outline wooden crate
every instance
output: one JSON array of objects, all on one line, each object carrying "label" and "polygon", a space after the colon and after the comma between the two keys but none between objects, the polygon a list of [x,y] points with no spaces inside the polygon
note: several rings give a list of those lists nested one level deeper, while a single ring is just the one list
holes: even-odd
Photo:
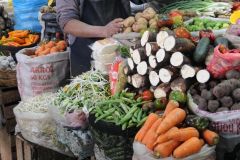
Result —
[{"label": "wooden crate", "polygon": [[18,88],[16,87],[0,87],[0,105],[6,104],[10,104],[18,102],[21,100],[20,97],[18,90]]},{"label": "wooden crate", "polygon": [[0,160],[16,160],[16,152],[15,135],[13,134],[8,134],[6,128],[2,128],[1,130],[0,128]]},{"label": "wooden crate", "polygon": [[34,144],[25,140],[21,135],[17,135],[16,138],[16,146],[17,156],[17,160],[77,160],[77,158],[69,157],[67,156],[54,151],[47,148],[45,148],[36,144]]}]

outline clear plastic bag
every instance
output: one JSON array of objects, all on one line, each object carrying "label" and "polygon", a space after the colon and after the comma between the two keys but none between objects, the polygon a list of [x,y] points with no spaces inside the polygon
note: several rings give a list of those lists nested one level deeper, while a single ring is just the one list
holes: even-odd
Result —
[{"label": "clear plastic bag", "polygon": [[65,144],[71,151],[75,156],[79,157],[79,159],[84,159],[88,157],[93,156],[94,154],[93,150],[94,144],[91,134],[89,130],[83,130],[77,129],[79,130],[74,130],[61,126],[63,125],[57,124],[56,123],[57,129],[56,131],[58,140],[63,144]]},{"label": "clear plastic bag", "polygon": [[81,110],[76,110],[70,113],[61,113],[59,109],[55,106],[51,105],[50,107],[49,105],[49,113],[54,121],[57,123],[61,124],[63,126],[75,128],[80,128],[84,129],[88,126],[88,122],[86,114]]},{"label": "clear plastic bag", "polygon": [[177,159],[173,157],[161,158],[155,158],[151,152],[142,144],[138,142],[134,142],[133,145],[134,152],[133,159],[134,160],[214,160],[216,159],[215,146],[209,147],[208,145],[204,145],[201,150],[197,153],[182,159]]},{"label": "clear plastic bag", "polygon": [[72,155],[67,148],[58,141],[56,137],[56,128],[55,123],[53,123],[48,113],[41,113],[25,112],[21,112],[14,108],[14,112],[16,119],[17,123],[17,127],[25,139],[33,143],[49,148],[66,155],[72,156]]},{"label": "clear plastic bag", "polygon": [[217,78],[224,76],[227,71],[235,69],[236,70],[240,70],[240,53],[230,53],[232,52],[222,54],[219,50],[219,46],[217,46],[214,50],[213,58],[211,60],[207,66],[208,71],[210,71],[216,79]]}]

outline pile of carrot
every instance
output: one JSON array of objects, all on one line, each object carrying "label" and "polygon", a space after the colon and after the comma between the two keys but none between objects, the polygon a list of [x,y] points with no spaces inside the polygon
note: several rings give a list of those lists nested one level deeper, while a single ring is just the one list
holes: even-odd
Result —
[{"label": "pile of carrot", "polygon": [[32,58],[40,56],[48,55],[49,54],[61,52],[65,51],[67,47],[67,43],[66,42],[62,40],[63,41],[54,42],[56,41],[50,41],[47,43],[40,45],[36,50],[34,55],[32,55]]},{"label": "pile of carrot", "polygon": [[216,145],[219,140],[219,136],[214,132],[207,129],[202,132],[201,135],[203,139],[200,138],[200,134],[197,129],[192,127],[182,128],[177,128],[176,126],[183,122],[186,116],[186,112],[180,108],[178,102],[174,101],[175,100],[170,100],[167,105],[162,117],[154,113],[151,113],[142,127],[136,135],[135,140],[145,145],[149,149],[153,151],[155,156],[163,158],[168,157],[172,155],[176,158],[183,158],[199,152],[206,142],[209,145]]},{"label": "pile of carrot", "polygon": [[39,38],[39,35],[30,33],[30,31],[26,30],[16,30],[14,31],[8,32],[8,37],[3,36],[0,41],[0,44],[6,46],[17,47],[21,47],[28,46],[37,42],[38,42]]}]

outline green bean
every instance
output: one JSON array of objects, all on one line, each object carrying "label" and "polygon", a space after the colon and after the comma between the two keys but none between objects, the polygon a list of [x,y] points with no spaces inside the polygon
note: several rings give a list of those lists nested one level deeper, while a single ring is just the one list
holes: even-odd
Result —
[{"label": "green bean", "polygon": [[133,117],[135,117],[137,120],[138,114],[138,112],[141,110],[137,110],[134,114]]},{"label": "green bean", "polygon": [[147,117],[143,118],[138,124],[137,127],[141,126],[146,120],[148,118]]},{"label": "green bean", "polygon": [[111,109],[107,110],[105,114],[103,114],[95,120],[95,123],[100,120],[112,114],[115,110],[115,108],[109,108]]},{"label": "green bean", "polygon": [[122,130],[125,130],[127,127],[128,123],[126,121],[122,126]]},{"label": "green bean", "polygon": [[[133,122],[138,123],[140,121],[136,120],[138,119],[134,117],[136,116],[132,116],[132,118]],[[137,111],[136,110],[136,112],[137,112]]]},{"label": "green bean", "polygon": [[135,111],[136,112],[138,108],[136,107],[132,107],[134,108],[131,108],[127,114],[121,119],[120,124],[122,124],[129,120],[133,115]]},{"label": "green bean", "polygon": [[130,103],[130,104],[134,102],[132,99],[124,98],[126,97],[121,97],[120,99],[125,102]]},{"label": "green bean", "polygon": [[137,120],[140,122],[142,118],[142,114],[143,110],[141,108],[138,114]]}]

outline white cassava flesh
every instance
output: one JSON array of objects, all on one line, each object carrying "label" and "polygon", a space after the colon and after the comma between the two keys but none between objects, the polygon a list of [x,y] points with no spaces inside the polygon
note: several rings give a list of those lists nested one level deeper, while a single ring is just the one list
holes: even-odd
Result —
[{"label": "white cassava flesh", "polygon": [[145,46],[146,51],[146,55],[149,56],[151,55],[152,47],[151,49],[151,44],[150,43],[146,43],[146,48]]},{"label": "white cassava flesh", "polygon": [[159,48],[156,42],[150,42],[146,43],[146,47],[145,45],[146,51],[146,55],[148,56],[153,55],[157,54],[156,53],[159,49]]},{"label": "white cassava flesh", "polygon": [[152,86],[157,86],[159,84],[160,80],[158,75],[157,72],[153,71],[152,70],[149,74],[149,80]]},{"label": "white cassava flesh", "polygon": [[138,64],[142,61],[147,59],[147,57],[145,53],[145,49],[143,48],[140,48],[136,49],[133,51],[132,58],[135,64]]},{"label": "white cassava flesh", "polygon": [[201,70],[200,69],[197,73],[196,77],[198,82],[201,83],[205,83],[209,81],[210,77],[210,73],[205,69]]},{"label": "white cassava flesh", "polygon": [[142,75],[146,75],[148,68],[147,63],[144,61],[142,62],[137,65],[137,70],[138,74]]},{"label": "white cassava flesh", "polygon": [[195,70],[192,66],[186,64],[184,65],[183,65],[180,72],[181,72],[182,78],[184,78],[185,79],[194,77],[196,75],[196,71]]},{"label": "white cassava flesh", "polygon": [[149,31],[145,31],[142,36],[141,41],[141,46],[145,46],[148,41],[150,33]]},{"label": "white cassava flesh", "polygon": [[150,55],[148,59],[149,64],[151,68],[155,69],[157,66],[157,61],[155,56],[151,55]]},{"label": "white cassava flesh", "polygon": [[164,48],[166,51],[170,51],[175,47],[176,43],[176,38],[175,40],[174,36],[171,36],[167,37],[164,41]]},{"label": "white cassava flesh", "polygon": [[173,73],[170,71],[164,68],[163,68],[159,70],[159,76],[160,80],[164,83],[167,83],[171,81]]},{"label": "white cassava flesh", "polygon": [[127,80],[130,85],[132,83],[132,79],[131,76],[129,76],[128,75]]},{"label": "white cassava flesh", "polygon": [[160,48],[164,48],[164,43],[165,39],[169,36],[168,32],[164,31],[160,31],[157,35],[156,39],[157,43]]},{"label": "white cassava flesh", "polygon": [[156,88],[154,92],[154,97],[157,99],[162,98],[167,96],[167,94],[164,89],[160,88]]},{"label": "white cassava flesh", "polygon": [[128,65],[130,69],[130,70],[134,70],[135,66],[133,61],[132,58],[128,58],[127,61]]},{"label": "white cassava flesh", "polygon": [[178,67],[182,65],[184,60],[184,55],[180,52],[177,52],[173,53],[170,59],[170,62],[172,66]]},{"label": "white cassava flesh", "polygon": [[145,77],[138,74],[134,74],[132,77],[132,83],[133,87],[138,88],[140,88],[144,86],[145,84],[144,85],[145,79]]}]

